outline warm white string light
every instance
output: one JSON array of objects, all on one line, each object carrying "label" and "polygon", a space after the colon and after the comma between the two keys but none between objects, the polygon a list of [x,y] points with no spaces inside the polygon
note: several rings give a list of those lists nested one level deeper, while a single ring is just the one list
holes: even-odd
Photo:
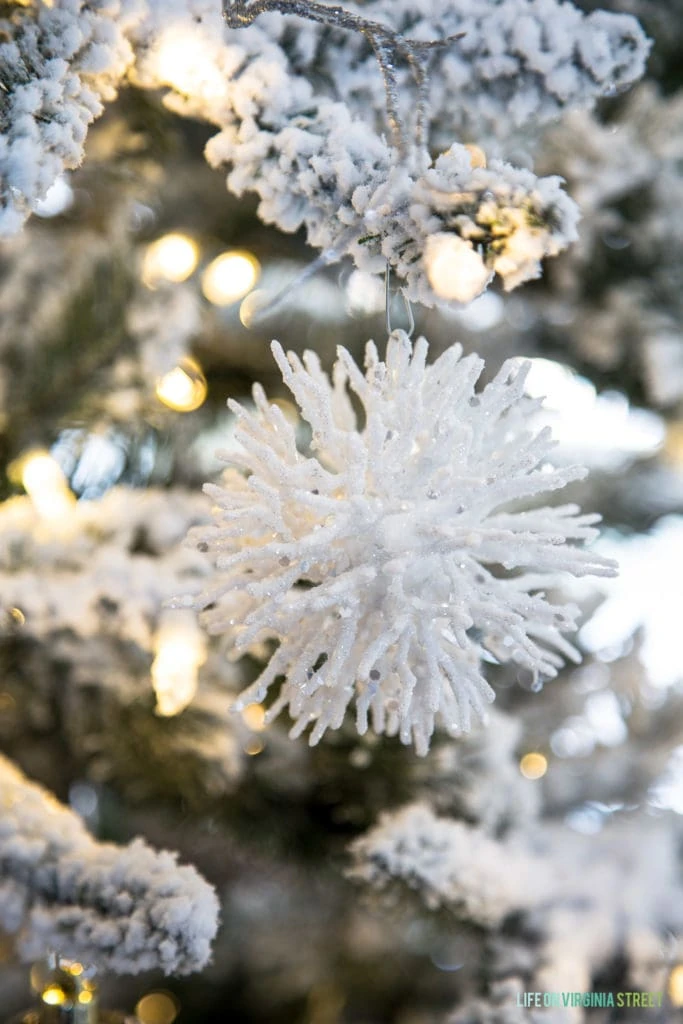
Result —
[{"label": "warm white string light", "polygon": [[156,712],[160,715],[168,718],[177,715],[189,705],[197,690],[199,671],[207,656],[205,639],[193,613],[185,610],[173,610],[163,614],[155,639],[155,658],[150,671],[157,700]]},{"label": "warm white string light", "polygon": [[41,449],[29,453],[21,460],[19,467],[21,482],[40,518],[52,522],[63,520],[71,516],[76,499],[70,489],[65,475],[59,464],[50,453]]}]

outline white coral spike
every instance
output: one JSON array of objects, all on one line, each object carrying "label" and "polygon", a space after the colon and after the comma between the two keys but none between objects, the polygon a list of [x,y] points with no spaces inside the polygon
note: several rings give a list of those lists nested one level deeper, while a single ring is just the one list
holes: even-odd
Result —
[{"label": "white coral spike", "polygon": [[[427,342],[421,337],[413,347],[405,332],[394,331],[383,363],[373,342],[366,345],[366,375],[342,347],[330,380],[312,351],[299,358],[273,342],[274,356],[313,436],[308,454],[298,449],[296,430],[256,385],[254,413],[231,401],[243,453],[222,456],[232,467],[221,486],[206,485],[217,505],[217,522],[194,533],[201,546],[216,553],[220,579],[200,600],[212,632],[232,632],[237,655],[268,639],[279,643],[261,677],[238,698],[237,709],[262,700],[279,677],[285,679],[267,717],[271,720],[288,705],[295,737],[312,724],[311,744],[342,724],[347,706],[355,699],[358,731],[366,732],[369,712],[374,730],[414,742],[418,753],[425,754],[437,720],[452,736],[469,730],[472,711],[480,718],[494,695],[481,670],[481,657],[512,661],[544,676],[555,676],[564,656],[578,657],[561,633],[575,628],[576,607],[554,605],[543,591],[558,573],[611,575],[615,565],[566,542],[592,540],[598,515],[581,515],[575,505],[518,510],[518,504],[585,476],[583,468],[553,469],[543,463],[553,443],[546,428],[534,436],[528,419],[539,403],[523,394],[527,365],[511,360],[477,396],[473,390],[484,363],[455,344],[427,367]],[[364,423],[360,428],[348,388],[362,405]]]}]

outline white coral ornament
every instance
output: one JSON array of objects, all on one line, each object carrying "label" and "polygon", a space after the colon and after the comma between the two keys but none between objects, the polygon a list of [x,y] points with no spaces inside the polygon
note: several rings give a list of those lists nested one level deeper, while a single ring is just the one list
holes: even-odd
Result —
[{"label": "white coral ornament", "polygon": [[[195,540],[216,554],[220,578],[199,600],[212,631],[232,633],[237,655],[268,639],[279,643],[263,673],[239,698],[236,709],[261,701],[278,678],[284,679],[268,720],[288,706],[295,737],[312,724],[310,743],[317,743],[327,728],[340,728],[348,705],[355,701],[358,732],[365,733],[370,714],[373,730],[414,742],[418,754],[425,754],[437,720],[451,736],[469,730],[472,711],[479,717],[495,695],[481,672],[481,656],[514,662],[535,672],[554,677],[564,656],[578,656],[561,634],[575,627],[576,607],[553,604],[543,591],[558,573],[611,575],[614,564],[566,543],[593,539],[597,515],[581,515],[575,505],[517,511],[518,502],[562,487],[586,474],[582,468],[554,470],[543,463],[553,443],[546,428],[535,436],[526,424],[539,403],[524,395],[525,364],[511,360],[477,396],[473,390],[484,363],[455,344],[427,367],[427,342],[421,337],[413,347],[405,332],[394,331],[383,363],[373,342],[366,345],[366,375],[342,347],[330,380],[312,351],[299,358],[273,342],[274,356],[312,434],[310,451],[299,450],[296,430],[257,385],[254,390],[255,412],[229,402],[239,421],[235,434],[244,452],[221,456],[232,465],[221,486],[206,485],[217,506],[215,525],[197,529]],[[361,427],[347,389],[351,389],[363,409]]]}]

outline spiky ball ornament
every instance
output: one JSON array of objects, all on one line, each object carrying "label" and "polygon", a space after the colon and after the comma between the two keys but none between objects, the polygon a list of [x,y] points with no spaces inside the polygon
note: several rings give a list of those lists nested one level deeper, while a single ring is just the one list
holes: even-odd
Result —
[{"label": "spiky ball ornament", "polygon": [[[194,539],[215,556],[219,579],[198,601],[212,633],[230,633],[237,656],[268,640],[278,644],[262,674],[238,699],[236,709],[264,700],[270,688],[281,680],[279,694],[267,713],[270,721],[287,706],[296,737],[311,725],[310,742],[316,744],[328,728],[340,728],[349,704],[355,704],[358,730],[397,735],[425,755],[437,722],[452,736],[469,730],[473,714],[480,718],[495,695],[482,672],[482,657],[513,662],[545,677],[555,676],[565,656],[576,659],[579,653],[562,635],[576,627],[577,607],[553,604],[544,591],[561,573],[611,575],[615,565],[574,545],[595,538],[597,515],[581,515],[577,505],[520,509],[520,505],[585,476],[583,467],[552,469],[545,460],[553,445],[548,427],[536,432],[529,425],[539,403],[523,393],[528,364],[510,360],[478,395],[474,390],[484,362],[455,345],[427,366],[427,342],[394,330],[382,362],[372,341],[365,348],[365,375],[343,347],[329,379],[314,352],[286,355],[275,341],[271,349],[312,436],[309,447],[301,448],[297,431],[278,406],[269,404],[260,385],[254,386],[254,411],[228,402],[238,421],[235,436],[243,451],[222,456],[230,465],[222,484],[205,486],[216,505],[215,524],[195,531]],[[350,388],[362,409],[360,422],[349,394]]]}]

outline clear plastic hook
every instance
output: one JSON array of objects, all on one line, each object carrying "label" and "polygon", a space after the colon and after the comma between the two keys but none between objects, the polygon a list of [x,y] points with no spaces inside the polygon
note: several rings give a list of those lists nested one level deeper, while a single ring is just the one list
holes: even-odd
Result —
[{"label": "clear plastic hook", "polygon": [[[392,325],[391,311],[392,303],[394,296],[391,289],[391,266],[387,260],[385,272],[385,323],[388,336],[395,329]],[[411,302],[407,299],[403,287],[396,290],[401,297],[407,319],[407,327],[403,328],[409,339],[412,338],[415,327],[414,317]]]}]

